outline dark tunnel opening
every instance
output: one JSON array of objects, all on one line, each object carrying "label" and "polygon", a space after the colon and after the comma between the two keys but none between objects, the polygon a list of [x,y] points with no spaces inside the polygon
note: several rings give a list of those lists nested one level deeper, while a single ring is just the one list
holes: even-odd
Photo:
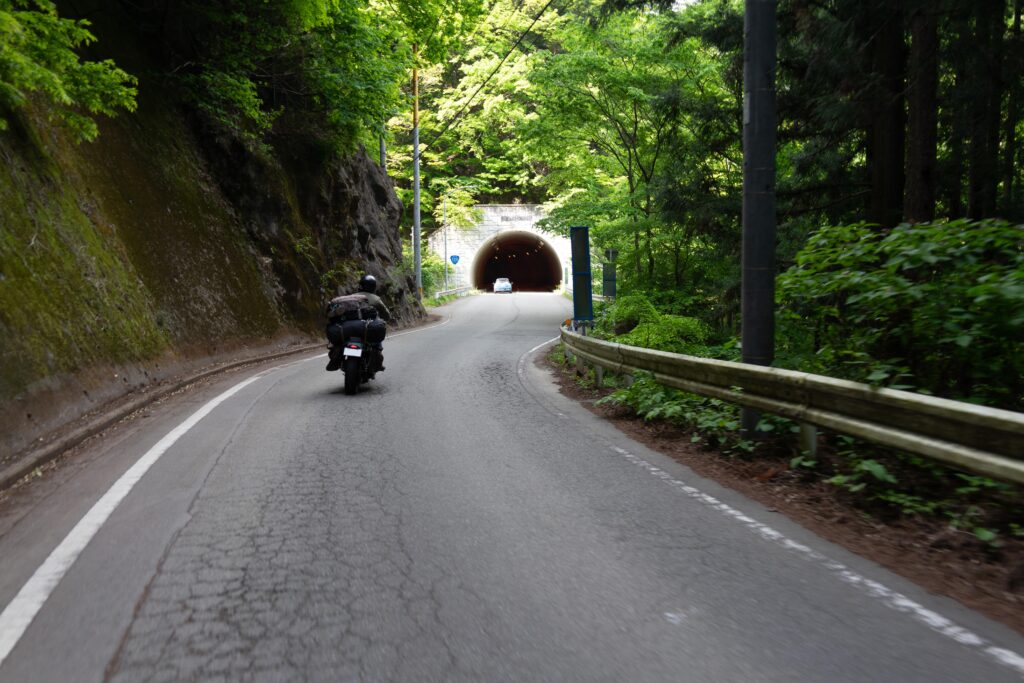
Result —
[{"label": "dark tunnel opening", "polygon": [[562,267],[555,249],[541,236],[527,231],[506,231],[496,235],[480,246],[474,262],[472,273],[473,286],[484,291],[492,291],[494,282],[498,277],[506,277],[512,281],[513,291],[536,291],[551,292],[558,288],[562,279]]}]

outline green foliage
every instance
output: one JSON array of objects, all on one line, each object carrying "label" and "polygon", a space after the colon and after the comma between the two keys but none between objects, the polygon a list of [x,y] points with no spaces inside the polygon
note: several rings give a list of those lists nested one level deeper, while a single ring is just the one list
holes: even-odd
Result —
[{"label": "green foliage", "polygon": [[113,115],[122,109],[135,110],[136,80],[109,60],[91,61],[81,59],[75,50],[96,41],[88,29],[89,21],[64,19],[58,15],[56,4],[49,0],[0,0],[0,130],[6,129],[8,124],[2,109],[10,110],[25,106],[29,93],[38,93],[79,140],[93,140],[99,133],[92,116],[98,114]]},{"label": "green foliage", "polygon": [[834,475],[827,482],[843,488],[853,493],[861,492],[868,484],[865,479],[869,476],[878,481],[893,484],[898,482],[881,463],[874,459],[851,456],[851,461],[849,469],[846,473]]},{"label": "green foliage", "polygon": [[431,184],[436,196],[433,203],[433,216],[435,224],[440,227],[447,226],[458,230],[462,230],[479,225],[483,217],[483,212],[478,208],[473,185],[467,185],[459,184],[448,179],[437,179]]},{"label": "green foliage", "polygon": [[805,359],[800,368],[888,386],[911,387],[934,394],[1019,409],[1024,403],[1024,227],[998,221],[905,224],[886,232],[862,223],[817,231],[798,255],[796,265],[778,278],[783,351]]},{"label": "green foliage", "polygon": [[168,347],[168,336],[155,311],[155,302],[121,247],[109,232],[91,222],[82,212],[74,189],[54,181],[54,174],[28,163],[15,165],[0,175],[0,215],[4,216],[0,237],[0,337],[0,400],[9,401],[37,382],[103,363],[124,363],[152,357]]},{"label": "green foliage", "polygon": [[747,453],[754,450],[755,443],[740,437],[740,411],[737,405],[680,391],[658,384],[651,373],[639,372],[631,385],[617,390],[602,399],[598,403],[611,403],[628,407],[646,420],[664,420],[693,430],[691,441],[721,448],[734,453]]},{"label": "green foliage", "polygon": [[[442,258],[425,249],[421,253],[421,278],[424,299],[431,298],[435,293],[444,289],[445,263]],[[409,243],[403,243],[403,268],[411,277],[414,273],[414,256]],[[449,278],[452,273],[449,269]]]},{"label": "green foliage", "polygon": [[642,323],[650,323],[655,322],[660,318],[660,314],[644,294],[629,294],[617,298],[613,303],[602,310],[596,325],[596,331],[600,334],[607,336],[612,336],[625,333]]},{"label": "green foliage", "polygon": [[210,123],[259,149],[271,142],[276,122],[287,119],[285,129],[327,139],[337,149],[348,149],[357,142],[377,138],[389,116],[407,103],[401,89],[409,77],[414,61],[441,59],[473,25],[482,10],[481,0],[368,2],[357,0],[294,0],[274,4],[260,0],[222,0],[184,6],[179,17],[197,37],[182,56],[186,66],[176,76]]},{"label": "green foliage", "polygon": [[709,352],[705,343],[709,334],[707,326],[696,318],[670,315],[662,315],[654,320],[640,323],[628,333],[615,337],[614,341],[628,345],[690,355],[702,356]]}]

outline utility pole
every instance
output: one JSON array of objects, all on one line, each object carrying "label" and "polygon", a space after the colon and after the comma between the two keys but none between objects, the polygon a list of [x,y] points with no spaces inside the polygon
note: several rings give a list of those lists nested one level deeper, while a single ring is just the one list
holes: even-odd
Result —
[{"label": "utility pole", "polygon": [[419,116],[418,99],[419,95],[418,82],[418,46],[413,44],[413,97],[414,101],[413,124],[413,171],[414,193],[413,216],[413,248],[416,292],[417,300],[422,301],[423,290],[422,285],[420,234],[421,236],[420,207],[420,162],[419,139]]},{"label": "utility pole", "polygon": [[442,222],[443,228],[444,256],[444,289],[446,292],[449,288],[448,279],[448,260],[447,237],[446,205],[447,201],[447,194],[445,194],[443,200],[443,218]]},{"label": "utility pole", "polygon": [[[743,151],[744,159],[742,215],[743,232],[742,245],[741,320],[742,361],[746,363],[766,366],[772,363],[774,356],[774,309],[776,212],[775,197],[775,148],[776,126],[775,73],[776,51],[776,0],[745,0]],[[745,407],[742,412],[742,428],[748,434],[753,433],[760,418],[758,411]]]}]

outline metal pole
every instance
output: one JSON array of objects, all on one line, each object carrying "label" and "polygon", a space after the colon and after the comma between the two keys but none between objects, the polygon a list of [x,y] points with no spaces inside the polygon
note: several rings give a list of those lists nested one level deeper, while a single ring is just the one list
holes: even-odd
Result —
[{"label": "metal pole", "polygon": [[444,256],[444,288],[446,292],[449,288],[448,275],[448,260],[447,237],[446,206],[447,195],[445,193],[443,201],[443,222]]},{"label": "metal pole", "polygon": [[[417,300],[422,301],[423,290],[422,285],[420,234],[421,236],[420,209],[420,163],[419,140],[418,80],[418,69],[414,61],[413,72],[413,92],[414,102],[413,125],[413,170],[414,180],[413,231],[413,248],[416,292]],[[413,45],[414,60],[419,59],[417,46]]]},{"label": "metal pole", "polygon": [[[743,226],[741,308],[742,361],[746,363],[767,366],[774,360],[775,207],[775,148],[776,126],[775,82],[776,40],[776,0],[745,0],[744,81],[744,118],[743,131],[744,165],[742,217]],[[749,433],[754,431],[759,420],[757,410],[743,408],[742,429]]]}]

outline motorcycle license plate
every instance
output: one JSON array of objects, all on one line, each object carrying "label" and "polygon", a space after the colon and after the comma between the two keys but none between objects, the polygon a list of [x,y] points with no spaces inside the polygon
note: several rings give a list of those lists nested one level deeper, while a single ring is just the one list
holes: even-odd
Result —
[{"label": "motorcycle license plate", "polygon": [[343,352],[343,356],[362,357],[362,349],[358,348],[350,348],[346,347]]}]

